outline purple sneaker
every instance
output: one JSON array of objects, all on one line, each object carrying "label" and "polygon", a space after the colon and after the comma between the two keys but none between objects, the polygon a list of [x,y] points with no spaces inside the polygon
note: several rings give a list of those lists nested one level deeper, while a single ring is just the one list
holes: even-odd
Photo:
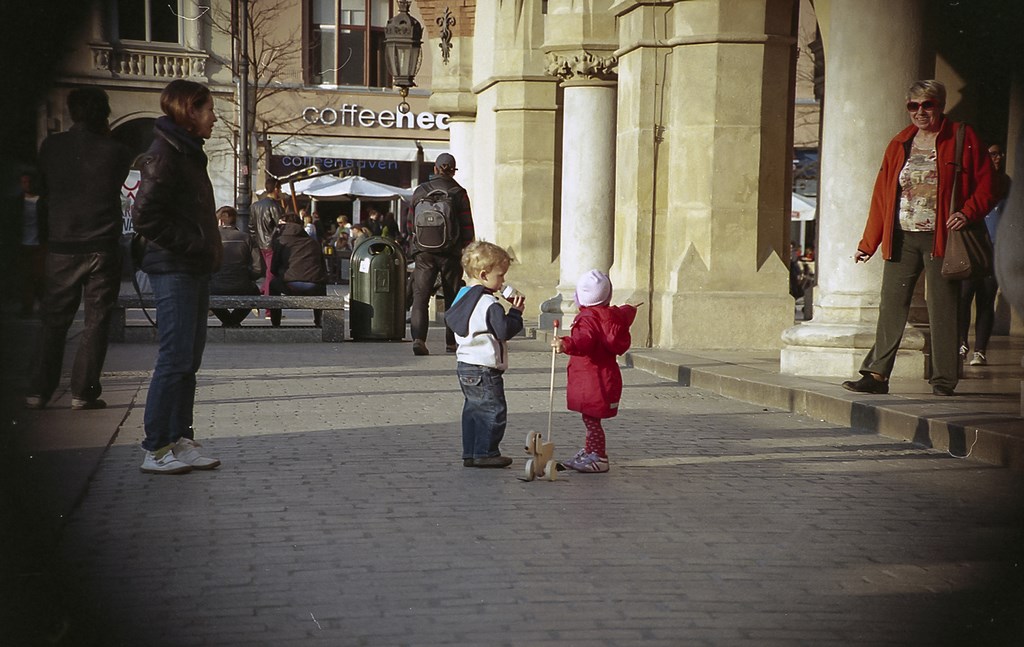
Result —
[{"label": "purple sneaker", "polygon": [[572,466],[576,471],[584,473],[604,473],[609,471],[609,462],[607,458],[598,456],[595,452],[585,455]]},{"label": "purple sneaker", "polygon": [[581,459],[583,459],[586,455],[585,449],[580,449],[571,459],[564,460],[559,463],[564,467],[568,469],[576,469]]}]

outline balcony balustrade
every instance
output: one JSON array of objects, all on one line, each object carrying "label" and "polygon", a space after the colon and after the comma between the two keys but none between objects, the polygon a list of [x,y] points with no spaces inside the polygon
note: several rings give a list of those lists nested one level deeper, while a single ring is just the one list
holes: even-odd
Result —
[{"label": "balcony balustrade", "polygon": [[164,80],[182,79],[205,80],[207,55],[203,53],[179,51],[171,51],[142,47],[115,47],[104,44],[91,44],[94,70],[108,71],[115,78],[157,79]]}]

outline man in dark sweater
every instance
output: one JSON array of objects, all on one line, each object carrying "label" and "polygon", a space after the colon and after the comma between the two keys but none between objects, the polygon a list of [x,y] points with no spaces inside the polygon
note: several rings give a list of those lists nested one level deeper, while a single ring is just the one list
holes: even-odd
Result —
[{"label": "man in dark sweater", "polygon": [[71,381],[72,409],[98,409],[107,406],[101,398],[100,378],[108,345],[109,319],[120,288],[120,261],[119,242],[122,230],[121,188],[130,168],[131,155],[128,149],[110,137],[108,122],[110,111],[108,97],[104,91],[93,86],[74,90],[68,95],[67,104],[74,124],[69,131],[49,136],[42,143],[38,158],[41,177],[38,213],[47,234],[46,285],[42,308],[42,326],[39,348],[29,385],[26,407],[36,409],[45,407],[55,391],[59,381],[67,333],[83,298],[85,306],[84,327],[72,369]]},{"label": "man in dark sweater", "polygon": [[[320,244],[307,235],[297,214],[289,212],[284,215],[280,235],[273,240],[271,294],[322,296],[326,294],[327,277]],[[271,309],[272,326],[281,326],[281,309]],[[322,310],[314,309],[314,325],[320,328]]]},{"label": "man in dark sweater", "polygon": [[[217,210],[220,235],[223,247],[223,254],[220,268],[210,279],[210,293],[216,295],[260,295],[260,290],[254,281],[262,275],[259,251],[248,234],[237,229],[237,211],[228,205]],[[213,313],[221,322],[224,327],[239,327],[251,310],[247,308],[230,309],[212,309]]]}]

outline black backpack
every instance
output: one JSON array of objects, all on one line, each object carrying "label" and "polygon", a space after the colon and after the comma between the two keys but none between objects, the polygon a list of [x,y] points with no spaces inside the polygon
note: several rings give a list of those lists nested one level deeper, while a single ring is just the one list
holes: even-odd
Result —
[{"label": "black backpack", "polygon": [[429,190],[426,195],[417,200],[413,208],[413,245],[421,251],[432,252],[446,252],[456,247],[459,239],[459,224],[455,213],[454,198],[462,188],[457,186],[451,189],[437,188]]}]

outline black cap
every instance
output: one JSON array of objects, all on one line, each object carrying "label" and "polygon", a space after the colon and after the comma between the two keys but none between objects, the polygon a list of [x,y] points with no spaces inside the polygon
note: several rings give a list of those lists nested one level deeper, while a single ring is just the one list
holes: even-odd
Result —
[{"label": "black cap", "polygon": [[446,168],[452,170],[456,170],[456,161],[453,155],[449,153],[441,153],[436,159],[435,166],[439,168]]}]

